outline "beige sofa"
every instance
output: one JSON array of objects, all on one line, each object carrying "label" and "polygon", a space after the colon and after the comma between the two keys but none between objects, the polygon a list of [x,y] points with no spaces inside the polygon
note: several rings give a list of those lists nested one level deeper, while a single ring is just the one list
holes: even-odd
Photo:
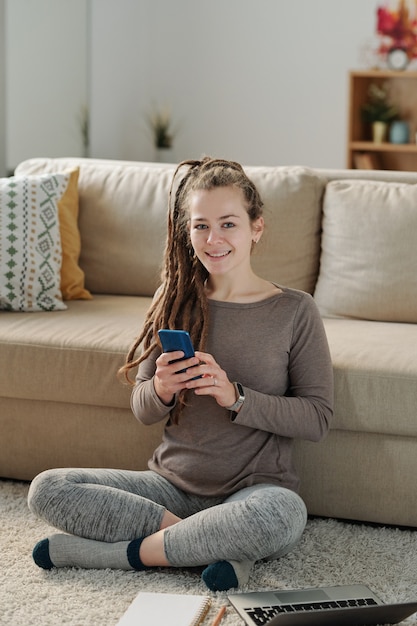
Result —
[{"label": "beige sofa", "polygon": [[[322,443],[296,442],[295,451],[302,481],[302,493],[311,514],[417,527],[417,275],[417,173],[313,170],[301,167],[246,167],[265,200],[267,231],[254,259],[255,268],[269,280],[313,293],[321,310],[329,340],[335,375],[335,416],[330,434]],[[116,372],[138,330],[158,281],[164,239],[168,188],[173,171],[172,165],[98,160],[38,158],[21,163],[15,172],[20,176],[79,169],[79,206],[78,223],[82,249],[77,270],[93,298],[64,300],[65,309],[48,312],[0,311],[0,476],[28,480],[45,468],[64,466],[99,466],[142,469],[159,440],[162,426],[142,427],[132,416],[129,405],[130,389],[116,380]]]}]

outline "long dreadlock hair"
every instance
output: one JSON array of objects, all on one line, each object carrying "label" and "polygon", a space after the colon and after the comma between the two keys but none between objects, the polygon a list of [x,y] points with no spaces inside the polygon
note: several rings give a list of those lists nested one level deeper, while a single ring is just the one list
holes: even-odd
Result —
[{"label": "long dreadlock hair", "polygon": [[[209,274],[206,269],[194,254],[189,235],[189,200],[191,193],[197,190],[210,190],[217,187],[236,187],[242,191],[247,206],[247,210],[251,223],[261,216],[263,203],[255,186],[245,173],[241,165],[236,162],[206,157],[201,160],[187,160],[180,163],[174,173],[169,193],[167,234],[161,278],[161,284],[147,313],[142,330],[132,345],[127,355],[125,363],[119,370],[119,374],[124,380],[133,385],[134,381],[130,378],[130,371],[137,366],[150,355],[155,348],[161,347],[157,332],[160,328],[185,329],[189,332],[194,346],[201,351],[205,350],[209,327],[208,301],[205,291],[205,284]],[[171,421],[176,424],[186,402],[186,389],[178,395],[178,401],[171,414]],[[187,173],[177,182],[177,176],[183,167],[188,167]],[[136,351],[142,343],[142,352],[140,356],[135,357]]]}]

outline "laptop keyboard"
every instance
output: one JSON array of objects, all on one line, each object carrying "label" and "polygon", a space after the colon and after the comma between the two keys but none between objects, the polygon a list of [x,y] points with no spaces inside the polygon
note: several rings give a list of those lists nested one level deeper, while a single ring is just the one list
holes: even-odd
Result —
[{"label": "laptop keyboard", "polygon": [[275,616],[282,613],[287,613],[318,610],[342,608],[359,607],[377,605],[377,602],[371,598],[361,598],[359,599],[354,599],[335,601],[330,601],[307,603],[298,603],[282,605],[276,605],[252,608],[245,608],[246,612],[257,626],[262,626],[267,624]]}]

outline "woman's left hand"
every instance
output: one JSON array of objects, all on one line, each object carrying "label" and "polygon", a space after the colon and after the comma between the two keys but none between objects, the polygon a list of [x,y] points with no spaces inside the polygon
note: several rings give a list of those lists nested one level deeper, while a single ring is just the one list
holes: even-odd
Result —
[{"label": "woman's left hand", "polygon": [[215,399],[220,406],[225,407],[233,405],[236,400],[236,394],[234,386],[230,381],[226,373],[217,363],[211,354],[196,351],[195,356],[201,361],[200,365],[189,369],[187,373],[202,377],[197,379],[192,379],[186,382],[185,387],[188,389],[193,389],[196,395],[209,395],[215,398]]}]

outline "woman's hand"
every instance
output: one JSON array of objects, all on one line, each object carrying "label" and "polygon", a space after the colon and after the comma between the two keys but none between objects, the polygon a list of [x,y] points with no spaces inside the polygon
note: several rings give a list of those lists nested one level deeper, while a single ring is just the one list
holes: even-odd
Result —
[{"label": "woman's hand", "polygon": [[155,390],[158,396],[165,405],[170,405],[174,398],[175,394],[183,389],[187,388],[186,384],[190,378],[190,372],[180,371],[200,364],[200,360],[196,357],[173,363],[171,362],[183,358],[184,354],[181,350],[167,353],[162,353],[156,360],[156,369],[154,377],[154,384]]},{"label": "woman's hand", "polygon": [[174,352],[163,353],[156,359],[156,369],[154,377],[154,385],[156,393],[163,403],[167,405],[171,404],[176,393],[184,389],[194,390],[197,395],[211,395],[221,407],[231,406],[237,400],[234,386],[229,380],[225,371],[221,368],[210,354],[196,351],[195,357],[171,363],[177,359],[181,359],[185,354],[181,351]]},{"label": "woman's hand", "polygon": [[[200,364],[196,367],[187,369],[188,380],[186,381],[185,388],[189,389],[193,389],[196,395],[209,395],[213,397],[221,407],[232,406],[236,400],[236,394],[234,386],[229,380],[225,371],[218,365],[213,356],[207,353],[196,351],[195,356]],[[194,380],[194,376],[200,376],[202,377]],[[188,378],[192,375],[192,379]]]}]

